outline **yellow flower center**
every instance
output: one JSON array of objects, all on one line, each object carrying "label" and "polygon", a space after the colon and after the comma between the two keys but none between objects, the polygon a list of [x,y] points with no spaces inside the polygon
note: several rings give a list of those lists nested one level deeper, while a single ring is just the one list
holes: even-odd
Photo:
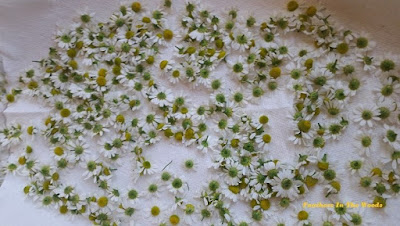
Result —
[{"label": "yellow flower center", "polygon": [[263,200],[261,200],[260,203],[260,207],[264,210],[268,210],[270,207],[270,201],[267,199]]},{"label": "yellow flower center", "polygon": [[67,206],[64,205],[59,208],[59,212],[62,214],[66,214],[68,211],[68,210]]},{"label": "yellow flower center", "polygon": [[29,126],[27,129],[27,133],[30,135],[34,134],[33,133],[33,128],[34,130],[33,126]]},{"label": "yellow flower center", "polygon": [[239,186],[229,186],[228,188],[232,193],[237,194],[238,194],[240,190]]},{"label": "yellow flower center", "polygon": [[382,176],[382,170],[381,169],[376,167],[377,168],[373,168],[371,171],[371,172],[373,175]]},{"label": "yellow flower center", "polygon": [[147,63],[149,64],[153,64],[154,62],[154,57],[153,56],[149,56],[146,60]]},{"label": "yellow flower center", "polygon": [[75,70],[78,69],[78,65],[77,61],[73,60],[72,60],[70,61],[69,61],[68,65],[73,69]]},{"label": "yellow flower center", "polygon": [[292,11],[291,12],[295,10],[299,7],[298,3],[295,1],[290,1],[289,3],[288,1],[287,7],[288,11]]},{"label": "yellow flower center", "polygon": [[179,216],[175,215],[171,215],[169,219],[169,220],[172,225],[176,225],[179,224],[180,220]]},{"label": "yellow flower center", "polygon": [[281,74],[281,69],[278,67],[274,67],[269,71],[269,75],[273,78],[275,79],[278,78]]},{"label": "yellow flower center", "polygon": [[100,197],[97,201],[97,203],[99,207],[103,207],[107,206],[108,202],[108,198],[104,196]]},{"label": "yellow flower center", "polygon": [[70,114],[71,113],[69,109],[64,109],[66,108],[62,109],[60,112],[60,115],[63,117],[68,117]]},{"label": "yellow flower center", "polygon": [[311,17],[315,15],[316,15],[317,11],[316,7],[312,6],[311,6],[306,10],[306,14]]},{"label": "yellow flower center", "polygon": [[133,2],[131,6],[132,10],[137,13],[138,12],[141,10],[141,4],[138,2]]},{"label": "yellow flower center", "polygon": [[271,136],[268,134],[264,134],[262,138],[264,143],[270,143],[271,140]]},{"label": "yellow flower center", "polygon": [[54,150],[54,154],[57,154],[55,155],[60,156],[64,154],[64,151],[62,147],[56,147]]},{"label": "yellow flower center", "polygon": [[171,40],[173,37],[173,32],[171,30],[167,29],[165,31],[164,29],[163,36],[165,40]]},{"label": "yellow flower center", "polygon": [[311,122],[307,120],[300,120],[298,123],[298,127],[301,132],[303,132],[307,133],[311,128]]},{"label": "yellow flower center", "polygon": [[123,115],[120,114],[116,116],[116,121],[120,123],[124,123],[125,121],[125,119]]},{"label": "yellow flower center", "polygon": [[107,70],[103,68],[101,68],[98,72],[98,76],[100,76],[105,77],[107,73]]},{"label": "yellow flower center", "polygon": [[305,211],[303,210],[299,212],[298,215],[298,220],[307,220],[308,218],[308,213]]},{"label": "yellow flower center", "polygon": [[99,76],[96,80],[97,85],[100,86],[105,86],[107,82],[106,78],[102,76]]},{"label": "yellow flower center", "polygon": [[166,60],[164,60],[160,62],[160,69],[163,69],[161,70],[165,69],[168,63],[168,61]]},{"label": "yellow flower center", "polygon": [[179,132],[175,133],[175,139],[178,141],[182,141],[183,135],[183,133],[182,132]]},{"label": "yellow flower center", "polygon": [[151,212],[152,216],[158,216],[160,214],[160,210],[159,207],[155,206],[154,205],[151,209]]},{"label": "yellow flower center", "polygon": [[15,98],[13,94],[8,94],[6,97],[7,101],[11,103],[15,101]]}]

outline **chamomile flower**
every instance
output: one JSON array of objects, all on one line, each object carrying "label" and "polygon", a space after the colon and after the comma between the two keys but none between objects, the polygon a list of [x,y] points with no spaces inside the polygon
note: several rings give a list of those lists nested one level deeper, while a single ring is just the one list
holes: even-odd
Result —
[{"label": "chamomile flower", "polygon": [[137,162],[137,171],[142,175],[151,175],[155,173],[156,171],[156,167],[152,165],[152,163],[144,158],[139,158],[139,160]]},{"label": "chamomile flower", "polygon": [[307,80],[307,83],[316,87],[322,87],[326,85],[333,77],[333,73],[327,70],[323,70],[322,68],[317,68],[311,72],[309,76],[309,80]]},{"label": "chamomile flower", "polygon": [[391,168],[395,170],[400,166],[400,151],[394,150],[393,149],[390,153],[386,154],[385,155],[382,159],[382,162],[386,164],[390,164]]},{"label": "chamomile flower", "polygon": [[399,149],[400,147],[400,138],[399,140],[398,134],[400,134],[400,132],[398,128],[394,126],[390,126],[386,124],[384,124],[385,133],[384,134],[383,140],[386,144],[387,143],[392,147],[396,149]]},{"label": "chamomile flower", "polygon": [[150,221],[151,222],[155,224],[161,223],[164,218],[165,216],[166,218],[167,212],[168,212],[166,207],[162,205],[158,204],[154,205],[152,205],[149,207],[144,209],[144,214]]},{"label": "chamomile flower", "polygon": [[300,183],[296,180],[294,178],[295,175],[289,170],[282,170],[271,180],[272,190],[276,192],[277,192],[277,197],[287,197],[292,200],[296,198],[299,194],[297,189],[300,185]]},{"label": "chamomile flower", "polygon": [[133,188],[129,189],[127,189],[125,193],[125,198],[126,196],[125,200],[131,204],[136,204],[140,198],[141,197],[141,193],[135,189]]},{"label": "chamomile flower", "polygon": [[204,153],[208,153],[209,149],[211,151],[213,151],[216,145],[216,139],[214,137],[210,136],[204,136],[199,139],[198,139],[197,143],[198,143],[197,149],[203,152]]},{"label": "chamomile flower", "polygon": [[87,179],[91,177],[95,177],[98,176],[102,169],[101,168],[96,161],[90,160],[91,161],[87,161],[83,166],[85,169],[85,171],[82,176],[86,178],[84,179]]},{"label": "chamomile flower", "polygon": [[267,149],[269,144],[271,141],[271,135],[267,133],[263,133],[261,134],[256,136],[255,139],[256,143],[258,144],[258,148],[265,150]]},{"label": "chamomile flower", "polygon": [[280,226],[284,226],[286,225],[285,221],[286,223],[285,219],[280,217],[274,216],[272,220],[273,220],[271,224],[273,225]]},{"label": "chamomile flower", "polygon": [[242,216],[235,218],[233,221],[234,224],[237,225],[244,226],[251,225],[255,222],[249,217],[251,216],[242,215]]},{"label": "chamomile flower", "polygon": [[[198,221],[197,217],[198,207],[195,205],[191,203],[186,202],[181,206],[183,214],[183,222],[187,223],[188,224],[193,224]],[[170,219],[171,221],[171,218]]]},{"label": "chamomile flower", "polygon": [[108,194],[108,198],[113,201],[116,202],[120,202],[122,198],[121,195],[120,191],[119,190],[114,188],[109,188],[111,189],[107,190]]},{"label": "chamomile flower", "polygon": [[332,219],[339,221],[349,222],[351,220],[351,216],[345,203],[343,203],[337,200],[337,201],[332,202],[334,203],[334,207],[331,207],[327,208],[331,215]]},{"label": "chamomile flower", "polygon": [[376,71],[376,75],[378,75],[382,73],[389,72],[395,69],[397,65],[396,64],[398,61],[398,56],[391,53],[384,53],[384,56],[380,57],[379,66],[379,70]]},{"label": "chamomile flower", "polygon": [[361,155],[365,154],[366,156],[370,156],[371,151],[373,146],[373,137],[374,139],[373,133],[372,131],[368,131],[362,132],[364,131],[359,131],[358,130],[357,135],[355,138],[357,142],[356,144],[355,142],[355,147],[359,150],[359,154]]},{"label": "chamomile flower", "polygon": [[170,184],[168,185],[168,189],[171,193],[175,194],[175,195],[179,193],[183,193],[184,192],[187,185],[185,181],[179,177],[174,176],[171,180]]},{"label": "chamomile flower", "polygon": [[311,224],[310,217],[310,212],[302,208],[295,208],[295,211],[293,215],[292,216],[296,218],[297,222],[297,225],[304,225]]},{"label": "chamomile flower", "polygon": [[351,219],[349,223],[352,225],[369,225],[371,223],[370,220],[365,217],[365,208],[355,208],[350,211],[349,210]]},{"label": "chamomile flower", "polygon": [[215,150],[213,155],[214,165],[215,167],[219,167],[220,163],[224,161],[228,162],[233,160],[233,151],[228,147],[224,147],[226,148],[217,149]]},{"label": "chamomile flower", "polygon": [[162,185],[160,185],[159,181],[155,181],[154,183],[150,183],[147,188],[146,192],[144,196],[148,198],[159,198],[161,193],[163,189]]},{"label": "chamomile flower", "polygon": [[230,185],[222,184],[221,187],[221,193],[226,197],[231,200],[231,201],[236,202],[239,200],[240,196],[240,189],[241,191],[240,185]]},{"label": "chamomile flower", "polygon": [[74,160],[77,161],[86,160],[86,156],[87,158],[89,154],[89,150],[90,146],[84,141],[78,140],[74,141],[72,141],[68,142],[68,147],[70,151],[74,152]]},{"label": "chamomile flower", "polygon": [[56,40],[58,43],[58,45],[60,48],[67,49],[71,48],[74,43],[75,43],[76,39],[76,33],[73,31],[62,30],[58,30],[56,34]]},{"label": "chamomile flower", "polygon": [[145,129],[157,128],[157,125],[162,122],[162,118],[157,114],[154,112],[150,112],[146,115],[142,117],[140,120],[139,126],[144,128]]},{"label": "chamomile flower", "polygon": [[349,96],[355,96],[360,89],[361,85],[366,82],[363,80],[365,79],[356,76],[352,76],[349,80],[348,83],[348,87],[350,91],[349,92]]},{"label": "chamomile flower", "polygon": [[329,225],[337,225],[335,224],[340,223],[335,219],[333,218],[331,213],[327,211],[327,213],[326,211],[322,217],[322,222],[323,224],[328,226]]},{"label": "chamomile flower", "polygon": [[382,83],[379,84],[379,88],[376,88],[375,90],[378,96],[378,100],[381,102],[383,102],[386,100],[390,100],[388,101],[394,100],[398,98],[400,94],[400,83],[397,81],[393,80],[393,77],[390,77],[386,78],[381,80],[383,80]]},{"label": "chamomile flower", "polygon": [[222,175],[225,181],[230,185],[238,185],[241,180],[243,176],[242,172],[243,166],[241,165],[237,162],[231,161],[231,162],[226,163],[224,172]]},{"label": "chamomile flower", "polygon": [[245,59],[241,56],[240,56],[236,59],[228,59],[227,61],[229,65],[231,68],[232,72],[238,75],[238,77],[242,74],[248,74],[249,72],[248,65],[245,61]]},{"label": "chamomile flower", "polygon": [[173,99],[173,98],[172,94],[170,90],[157,90],[157,91],[149,95],[149,97],[151,100],[151,102],[161,107],[168,106],[170,106]]},{"label": "chamomile flower", "polygon": [[61,146],[57,146],[51,149],[52,150],[52,154],[55,160],[59,160],[65,158],[67,158],[68,154],[67,150],[64,149],[66,148]]},{"label": "chamomile flower", "polygon": [[362,168],[364,161],[364,159],[363,158],[359,159],[350,161],[348,165],[348,169],[350,170],[351,174],[353,174],[358,173],[361,168]]},{"label": "chamomile flower", "polygon": [[380,120],[379,115],[379,111],[377,107],[375,106],[365,106],[359,105],[353,112],[353,121],[359,124],[361,126],[369,125],[367,126],[372,128],[375,122]]},{"label": "chamomile flower", "polygon": [[179,67],[176,67],[172,69],[167,73],[166,72],[166,77],[167,75],[169,81],[174,84],[178,83],[182,80],[184,76],[183,73],[182,68],[178,66]]},{"label": "chamomile flower", "polygon": [[239,27],[235,27],[232,35],[233,39],[230,43],[232,48],[232,49],[241,51],[242,52],[249,48],[251,43],[252,38],[253,40],[253,35],[249,32],[247,28]]},{"label": "chamomile flower", "polygon": [[183,164],[183,168],[187,170],[188,171],[196,171],[197,165],[200,163],[195,159],[186,159]]}]

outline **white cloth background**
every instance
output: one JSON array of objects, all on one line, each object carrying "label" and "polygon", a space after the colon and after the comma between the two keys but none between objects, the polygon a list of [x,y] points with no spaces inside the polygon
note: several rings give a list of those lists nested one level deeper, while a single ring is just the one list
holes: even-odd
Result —
[{"label": "white cloth background", "polygon": [[[0,56],[3,60],[4,70],[8,78],[10,87],[17,82],[19,74],[29,67],[33,60],[37,60],[47,55],[48,47],[52,45],[52,37],[56,29],[56,25],[65,26],[70,24],[72,18],[78,15],[77,10],[87,7],[96,14],[96,19],[103,20],[109,17],[118,7],[118,1],[100,0],[70,0],[66,1],[34,0],[0,0]],[[332,14],[332,18],[350,29],[369,32],[377,44],[379,53],[390,51],[400,53],[400,13],[400,2],[396,0],[331,0],[322,2]],[[25,225],[37,226],[48,225],[87,225],[91,223],[85,219],[77,218],[71,221],[66,217],[60,216],[57,211],[49,210],[36,206],[29,199],[25,200],[22,189],[25,185],[23,178],[15,176],[8,175],[0,189],[0,225],[20,226]],[[280,112],[290,110],[292,98],[286,93],[281,91],[268,98],[268,105],[260,107],[267,110],[271,120],[271,128],[282,128],[272,134],[273,138],[282,140],[274,145],[273,150],[280,150],[273,156],[290,161],[296,159],[293,145],[287,143],[285,138],[291,133],[290,127],[285,126],[287,119]],[[160,165],[164,165],[170,161],[170,156],[181,162],[189,156],[199,159],[202,164],[197,173],[187,176],[188,181],[194,193],[200,190],[204,177],[207,173],[206,166],[208,160],[207,156],[200,156],[183,147],[179,147],[171,143],[163,147],[159,145],[152,147],[154,154],[159,159]],[[216,11],[228,8],[235,7],[243,12],[247,11],[254,12],[256,16],[265,16],[277,9],[283,9],[286,1],[274,0],[203,0],[205,6]],[[29,123],[46,117],[46,109],[42,109],[38,103],[32,103],[27,101],[10,104],[4,112],[7,122]],[[328,159],[336,161],[336,169],[345,168],[347,160],[357,158],[357,153],[348,152],[355,129],[350,127],[343,136],[340,143],[331,143],[326,147],[330,154]],[[399,199],[391,199],[387,204],[386,211],[366,209],[366,218],[380,225],[398,225],[400,205]],[[357,191],[357,181],[348,175],[347,171],[343,170],[341,200],[357,202],[370,200],[364,191]],[[304,200],[310,203],[319,202],[329,202],[323,198],[321,186],[317,186]],[[175,13],[183,8],[184,0],[172,0]],[[311,210],[313,223],[320,221],[321,209]],[[145,1],[144,5],[151,9],[154,2],[158,4],[162,1]],[[170,170],[179,173],[180,169],[177,162]],[[283,217],[288,216],[293,212],[289,210],[282,213]],[[144,218],[141,225],[148,225]],[[162,152],[167,146],[168,154]],[[277,100],[273,104],[269,100]],[[362,97],[356,101],[363,101]],[[285,106],[279,103],[286,102]]]}]

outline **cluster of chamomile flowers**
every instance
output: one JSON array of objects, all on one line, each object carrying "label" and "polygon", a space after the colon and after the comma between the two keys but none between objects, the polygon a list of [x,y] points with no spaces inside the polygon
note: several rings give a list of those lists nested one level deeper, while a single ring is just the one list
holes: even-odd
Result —
[{"label": "cluster of chamomile flowers", "polygon": [[[361,130],[355,137],[355,150],[368,157],[373,148],[376,155],[379,149],[372,146],[372,140],[379,140],[389,144],[384,148],[389,150],[382,162],[389,165],[385,178],[391,177],[386,183],[384,191],[392,195],[399,192],[397,181],[398,175],[399,151],[397,134],[399,130],[396,126],[400,121],[397,105],[400,92],[398,72],[396,68],[398,57],[394,55],[374,56],[375,43],[369,40],[368,35],[363,33],[359,34],[333,25],[328,19],[330,15],[324,15],[322,6],[304,6],[292,0],[287,5],[288,13],[274,15],[266,21],[260,21],[252,16],[241,17],[236,9],[230,10],[224,18],[220,18],[198,5],[190,3],[186,5],[187,14],[181,20],[184,33],[183,38],[185,44],[177,47],[173,65],[164,60],[160,66],[171,83],[183,80],[194,84],[195,87],[202,85],[212,90],[211,98],[216,105],[243,106],[249,102],[257,103],[259,99],[278,88],[278,84],[287,84],[286,87],[294,92],[293,135],[289,138],[292,142],[320,151],[329,140],[338,140],[350,123],[359,126]],[[378,80],[372,93],[375,103],[361,105],[354,108],[347,108],[353,105],[352,101],[368,82],[367,73]],[[292,45],[278,38],[289,33],[303,33],[312,40],[312,45]],[[219,64],[222,57],[228,63],[229,73],[225,75],[230,79],[224,83],[225,87],[220,85],[221,76],[217,73],[210,73]],[[243,182],[247,187],[247,182],[240,181],[236,176],[232,182],[228,176],[231,191],[226,194],[236,200],[240,189],[235,189]],[[382,196],[383,192],[379,191],[373,198],[374,203],[384,203],[390,195]],[[249,201],[253,197],[260,197],[249,187],[242,198]],[[350,162],[350,171],[357,171],[361,166],[359,160]],[[221,166],[228,174],[235,175],[238,167],[234,167],[231,173],[225,163]],[[382,126],[379,131],[379,135],[371,130],[376,125]],[[233,160],[239,168],[243,166],[240,160]],[[376,176],[370,167],[367,175]],[[372,194],[376,189],[376,183],[372,183]]]},{"label": "cluster of chamomile flowers", "polygon": [[[17,146],[24,153],[6,167],[8,171],[26,176],[30,182],[22,191],[43,206],[56,208],[61,214],[82,215],[99,225],[124,225],[134,221],[141,211],[149,222],[160,225],[195,224],[199,221],[203,224],[246,225],[272,223],[284,226],[285,220],[272,216],[274,211],[289,208],[318,184],[323,184],[326,197],[335,197],[342,188],[336,171],[321,151],[328,140],[337,140],[347,127],[353,123],[360,127],[355,149],[367,157],[376,151],[371,144],[382,139],[389,152],[381,165],[367,163],[364,159],[351,161],[348,166],[351,172],[359,174],[361,187],[368,188],[373,196],[373,203],[386,203],[386,199],[399,193],[399,163],[399,112],[396,104],[400,91],[396,56],[375,57],[371,55],[374,45],[367,36],[333,26],[321,6],[307,6],[291,0],[287,5],[287,12],[276,14],[265,20],[248,15],[243,17],[236,9],[229,10],[223,17],[215,15],[197,3],[187,2],[185,6],[186,13],[180,17],[181,30],[176,31],[169,26],[166,16],[172,1],[166,0],[163,7],[152,10],[143,8],[139,2],[123,5],[106,23],[94,23],[94,14],[85,11],[71,28],[59,30],[56,35],[56,46],[50,48],[49,57],[39,61],[39,67],[27,71],[20,79],[21,85],[6,95],[5,100],[11,103],[24,96],[29,96],[45,102],[53,110],[43,124],[24,127],[12,125],[0,130],[0,144],[4,147]],[[245,108],[282,87],[292,91],[294,96],[294,113],[290,116],[294,130],[290,140],[296,144],[304,145],[315,151],[299,155],[297,163],[285,163],[269,156],[271,138],[268,115],[262,113],[246,114]],[[213,163],[211,167],[217,172],[197,197],[187,197],[189,186],[183,177],[158,167],[147,155],[146,148],[168,138],[186,146],[191,146],[210,156]],[[353,111],[347,109],[366,82],[365,73],[372,73],[380,82],[373,93],[377,104],[361,106]],[[62,179],[63,171],[77,167],[84,170],[82,177],[98,186],[100,190],[97,194],[83,194]],[[359,225],[364,221],[362,213],[334,207],[320,220],[326,225],[334,225],[338,223]],[[187,93],[177,94],[163,85],[165,80],[175,85],[190,84],[195,88],[206,88],[209,92],[209,102],[195,105]],[[134,168],[131,173],[132,187],[120,188],[113,183],[124,158],[131,158]],[[39,136],[44,137],[49,145],[51,164],[42,164],[31,144]],[[172,195],[171,207],[156,203],[143,210],[138,203],[160,197],[165,190]],[[301,33],[310,38],[312,45],[294,45],[280,38],[292,33]],[[309,210],[295,208],[295,218],[299,225],[311,225],[314,221]],[[249,203],[248,215],[239,215],[229,208],[239,200]],[[158,181],[150,184],[144,192],[135,187],[143,177],[157,177]],[[170,46],[177,38],[181,38],[173,48],[174,53],[168,60],[159,57],[164,47]],[[190,170],[197,166],[195,160],[189,159],[184,162],[185,169]],[[378,134],[372,131],[372,126],[381,126]],[[224,66],[228,66],[224,73],[215,71]]]}]

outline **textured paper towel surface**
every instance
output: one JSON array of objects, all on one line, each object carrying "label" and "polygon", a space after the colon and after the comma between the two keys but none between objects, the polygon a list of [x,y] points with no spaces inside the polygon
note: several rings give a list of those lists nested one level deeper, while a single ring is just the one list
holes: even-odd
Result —
[{"label": "textured paper towel surface", "polygon": [[[51,38],[56,30],[56,25],[64,26],[70,24],[72,17],[77,15],[76,9],[81,9],[87,6],[96,13],[96,18],[100,20],[107,19],[118,7],[118,1],[100,0],[93,0],[81,1],[77,0],[61,1],[35,0],[0,0],[0,56],[3,60],[4,70],[9,81],[10,87],[18,81],[18,75],[31,65],[33,60],[37,60],[46,55],[52,42]],[[398,12],[400,8],[400,2],[395,0],[355,0],[351,1],[343,0],[322,2],[332,14],[334,19],[344,26],[359,31],[369,32],[378,45],[379,52],[391,51],[395,53],[400,53],[400,16]],[[8,175],[0,189],[0,213],[1,225],[31,225],[35,226],[50,225],[90,225],[89,221],[81,218],[71,219],[59,215],[56,210],[50,210],[35,206],[31,200],[25,199],[21,189],[25,186],[23,178],[12,175]],[[269,114],[273,128],[283,128],[271,135],[276,139],[281,141],[275,144],[273,156],[288,161],[295,159],[294,146],[286,142],[286,138],[291,129],[286,124],[287,118],[280,112],[288,111],[291,105],[291,97],[283,91],[266,98],[265,105],[260,106]],[[209,160],[206,156],[197,154],[192,150],[168,142],[151,147],[153,155],[151,159],[156,159],[160,165],[164,165],[170,161],[172,155],[179,163],[189,157],[198,158],[202,164],[196,174],[186,176],[194,194],[200,190],[204,177],[207,173],[206,166]],[[254,12],[256,16],[265,16],[272,13],[276,9],[283,9],[285,1],[275,0],[224,0],[214,1],[203,1],[205,6],[215,10],[235,7],[244,12],[249,11]],[[46,109],[42,109],[38,103],[32,103],[26,101],[9,105],[4,114],[9,122],[29,123],[46,117]],[[358,154],[346,151],[351,149],[352,135],[356,129],[349,127],[339,143],[327,145],[330,160],[336,160],[336,169],[344,168],[345,160],[356,158]],[[367,209],[367,218],[381,225],[395,225],[400,220],[400,216],[397,212],[400,208],[400,201],[392,198],[387,204],[386,213]],[[355,190],[357,184],[344,170],[341,196],[343,200],[357,202],[368,200],[366,192]],[[310,203],[328,201],[322,196],[321,188],[316,187],[305,200]],[[173,0],[175,13],[183,8],[184,0]],[[312,210],[312,218],[314,222],[320,221],[321,210]],[[180,167],[176,164],[171,164],[171,170],[179,173]],[[145,5],[150,9],[153,2],[159,3],[161,1],[146,1]],[[361,93],[355,101],[366,101]],[[285,211],[281,216],[289,216],[292,211]],[[282,101],[271,103],[270,100],[275,100],[282,97]],[[147,225],[145,219],[143,219],[141,225]],[[287,102],[284,107],[278,102]]]}]

